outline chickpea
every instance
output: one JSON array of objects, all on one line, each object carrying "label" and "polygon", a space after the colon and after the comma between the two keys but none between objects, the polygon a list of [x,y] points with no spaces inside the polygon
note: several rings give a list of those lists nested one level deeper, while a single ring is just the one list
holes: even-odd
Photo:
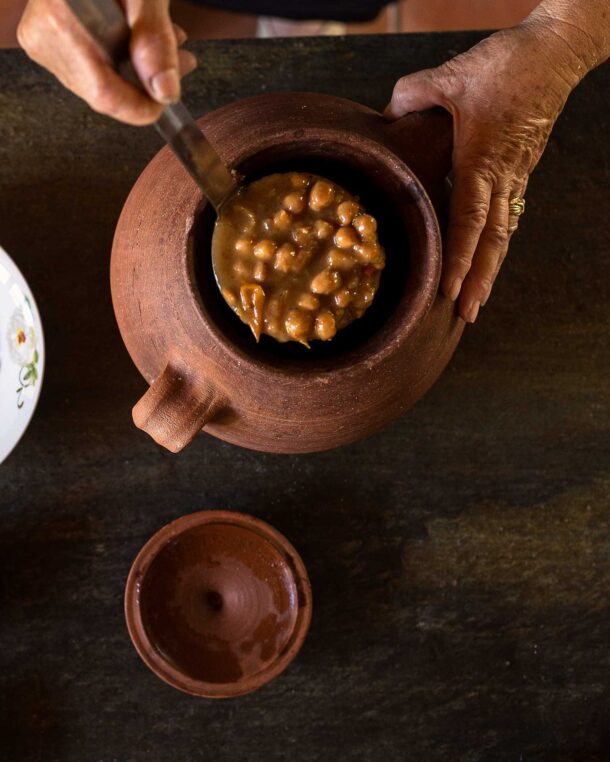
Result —
[{"label": "chickpea", "polygon": [[315,332],[317,337],[323,340],[329,340],[335,335],[337,330],[336,325],[335,318],[331,312],[327,310],[323,310],[317,315],[315,323]]},{"label": "chickpea", "polygon": [[284,209],[280,209],[274,216],[272,221],[275,228],[283,232],[287,232],[291,229],[292,221],[292,216]]},{"label": "chickpea", "polygon": [[256,244],[253,249],[253,253],[256,258],[262,261],[270,261],[273,259],[276,249],[276,245],[274,241],[267,239],[263,239]]},{"label": "chickpea", "polygon": [[340,275],[337,271],[323,270],[312,279],[310,286],[312,292],[316,294],[329,294],[341,286],[341,279]]},{"label": "chickpea", "polygon": [[358,244],[354,246],[354,250],[356,253],[358,260],[365,263],[371,263],[380,259],[381,255],[381,248],[376,244],[362,243],[364,244]]},{"label": "chickpea", "polygon": [[292,245],[288,243],[286,243],[279,247],[276,253],[274,268],[279,271],[285,273],[291,272],[294,267],[296,255],[296,251]]},{"label": "chickpea", "polygon": [[331,237],[334,233],[334,229],[332,225],[328,222],[320,219],[315,221],[314,228],[315,234],[318,239],[323,240]]},{"label": "chickpea", "polygon": [[292,266],[292,271],[297,273],[302,271],[305,266],[311,258],[313,254],[313,249],[307,247],[303,247],[294,258]]},{"label": "chickpea", "polygon": [[350,291],[354,291],[359,285],[360,280],[357,272],[350,277],[347,283],[347,287]]},{"label": "chickpea", "polygon": [[277,298],[272,297],[265,305],[263,324],[267,332],[274,334],[279,334],[282,330],[282,319],[283,306],[280,300]]},{"label": "chickpea", "polygon": [[250,275],[250,269],[248,265],[244,261],[238,260],[233,265],[233,271],[237,277],[243,280],[249,279]]},{"label": "chickpea", "polygon": [[243,233],[251,233],[254,229],[256,224],[256,220],[253,212],[249,209],[242,205],[236,205],[233,210],[233,219],[236,227]]},{"label": "chickpea", "polygon": [[253,273],[254,280],[258,282],[264,282],[268,276],[269,272],[268,265],[261,261],[258,261],[255,265]]},{"label": "chickpea", "polygon": [[227,288],[223,288],[221,292],[225,300],[231,308],[235,309],[238,304],[237,299],[234,293]]},{"label": "chickpea", "polygon": [[337,217],[342,225],[349,225],[360,211],[359,205],[353,201],[344,201],[337,206]]},{"label": "chickpea", "polygon": [[336,306],[340,308],[344,308],[348,306],[352,299],[352,295],[348,289],[340,289],[334,294],[333,299]]},{"label": "chickpea", "polygon": [[282,300],[278,297],[271,297],[267,302],[265,308],[265,315],[266,317],[278,319],[281,315],[283,310],[283,305]]},{"label": "chickpea", "polygon": [[370,264],[365,266],[361,270],[362,278],[362,282],[366,285],[371,285],[375,277],[376,269],[374,265]]},{"label": "chickpea", "polygon": [[282,330],[281,322],[277,318],[264,317],[263,323],[265,331],[271,335],[276,336],[280,334]]},{"label": "chickpea", "polygon": [[239,238],[235,243],[235,249],[237,253],[243,256],[248,256],[252,251],[253,243],[251,239],[245,238]]},{"label": "chickpea", "polygon": [[369,306],[373,299],[375,294],[375,289],[371,286],[363,286],[360,291],[358,295],[358,306]]},{"label": "chickpea", "polygon": [[293,173],[290,178],[292,186],[295,188],[300,189],[306,188],[310,183],[310,176],[298,173]]},{"label": "chickpea", "polygon": [[371,215],[365,214],[361,214],[353,219],[353,226],[364,239],[373,239],[377,229],[377,224],[375,219]]},{"label": "chickpea", "polygon": [[306,292],[302,294],[299,298],[298,302],[298,306],[304,309],[312,311],[318,309],[320,304],[320,300],[315,295]]},{"label": "chickpea", "polygon": [[299,214],[305,209],[305,198],[304,194],[295,191],[286,195],[283,201],[283,206],[289,211],[295,214]]},{"label": "chickpea", "polygon": [[289,336],[297,340],[303,340],[307,338],[311,323],[311,316],[307,313],[296,309],[292,309],[287,314],[285,322],[285,329]]},{"label": "chickpea", "polygon": [[334,238],[335,243],[339,248],[346,249],[351,248],[359,243],[359,239],[353,229],[349,227],[341,227],[336,232]]},{"label": "chickpea", "polygon": [[293,229],[292,233],[292,237],[295,242],[300,245],[303,246],[310,242],[313,237],[313,232],[311,226],[298,226]]},{"label": "chickpea", "polygon": [[352,257],[338,249],[334,248],[331,248],[326,256],[326,261],[329,268],[347,271],[352,270],[355,265],[355,261]]},{"label": "chickpea", "polygon": [[328,206],[332,202],[334,195],[334,188],[327,182],[320,180],[315,183],[310,191],[309,200],[309,205],[312,210],[318,211]]}]

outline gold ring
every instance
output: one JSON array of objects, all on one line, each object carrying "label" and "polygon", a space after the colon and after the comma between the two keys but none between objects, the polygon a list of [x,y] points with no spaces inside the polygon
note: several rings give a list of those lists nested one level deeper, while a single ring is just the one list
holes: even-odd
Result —
[{"label": "gold ring", "polygon": [[524,198],[520,197],[513,197],[509,202],[509,214],[519,217],[525,212],[525,202]]}]

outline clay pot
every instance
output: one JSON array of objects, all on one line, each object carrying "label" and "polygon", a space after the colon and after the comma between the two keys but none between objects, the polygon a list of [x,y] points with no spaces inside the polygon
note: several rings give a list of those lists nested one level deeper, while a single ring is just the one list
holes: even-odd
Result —
[{"label": "clay pot", "polygon": [[156,675],[174,687],[191,694],[212,698],[228,698],[254,691],[278,676],[294,658],[302,646],[310,624],[312,609],[311,590],[306,570],[300,556],[286,538],[266,523],[247,515],[224,511],[204,511],[182,517],[161,529],[142,548],[131,568],[125,591],[125,613],[130,636],[141,658]]},{"label": "clay pot", "polygon": [[265,335],[256,346],[249,330],[224,303],[213,277],[209,244],[215,215],[168,147],[161,150],[140,176],[125,205],[117,227],[112,254],[111,279],[114,306],[120,330],[131,357],[151,387],[134,408],[134,422],[169,450],[179,451],[202,429],[220,438],[253,449],[290,453],[322,450],[356,440],[375,431],[408,409],[438,378],[459,342],[463,327],[454,305],[437,292],[442,262],[441,227],[445,222],[451,152],[451,118],[442,109],[413,115],[389,125],[377,112],[347,100],[319,94],[283,94],[257,97],[233,103],[198,121],[225,161],[251,179],[276,171],[301,170],[325,175],[360,197],[367,210],[378,218],[380,240],[386,250],[387,262],[375,300],[365,315],[328,342],[314,342],[311,350],[291,343],[281,345]]}]

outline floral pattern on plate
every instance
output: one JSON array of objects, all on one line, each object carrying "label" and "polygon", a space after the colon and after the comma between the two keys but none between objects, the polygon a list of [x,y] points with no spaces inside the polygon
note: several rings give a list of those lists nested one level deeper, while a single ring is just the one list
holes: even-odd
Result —
[{"label": "floral pattern on plate", "polygon": [[7,339],[12,359],[19,367],[18,378],[19,386],[16,391],[17,395],[17,408],[22,409],[26,397],[32,398],[34,392],[34,388],[38,379],[38,370],[39,354],[36,343],[36,333],[34,328],[30,302],[26,295],[24,299],[26,310],[29,314],[29,320],[25,318],[24,310],[21,306],[15,310],[9,322]]}]

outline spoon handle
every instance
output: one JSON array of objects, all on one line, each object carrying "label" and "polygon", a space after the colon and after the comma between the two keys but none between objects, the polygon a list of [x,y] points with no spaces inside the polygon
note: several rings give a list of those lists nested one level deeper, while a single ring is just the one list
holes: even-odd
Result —
[{"label": "spoon handle", "polygon": [[205,136],[183,103],[179,102],[166,106],[155,125],[156,128],[203,191],[206,197],[217,211],[226,199],[237,190],[236,176],[229,170]]},{"label": "spoon handle", "polygon": [[[166,106],[155,125],[156,129],[167,142],[216,210],[237,188],[236,178],[224,163],[204,135],[183,103],[181,101]],[[141,88],[141,84],[129,60],[129,50],[130,30],[120,4],[115,0],[65,0],[73,13],[89,33],[109,55],[115,67],[124,78]]]}]

